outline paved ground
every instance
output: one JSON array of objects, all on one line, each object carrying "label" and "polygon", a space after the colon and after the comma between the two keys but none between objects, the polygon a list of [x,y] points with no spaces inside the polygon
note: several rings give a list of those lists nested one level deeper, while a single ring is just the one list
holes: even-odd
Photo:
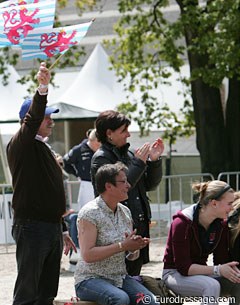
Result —
[{"label": "paved ground", "polygon": [[[14,245],[9,246],[7,249],[4,247],[0,245],[0,305],[12,305],[12,295],[16,274],[15,249]],[[142,270],[142,274],[151,276],[156,277],[161,277],[163,265],[162,260],[164,252],[165,240],[160,240],[157,238],[152,239],[150,246],[150,263],[143,266]],[[69,299],[75,295],[74,286],[73,274],[65,271],[68,267],[68,259],[65,255],[62,260],[62,271],[60,276],[60,280],[58,294],[56,299]],[[195,304],[199,305],[199,302],[185,302],[184,305],[191,305]],[[227,302],[222,302],[218,305],[227,305]],[[6,249],[8,252],[6,254]]]},{"label": "paved ground", "polygon": [[[16,274],[15,250],[15,246],[12,245],[7,248],[0,246],[0,305],[8,305],[12,304],[12,295]],[[162,268],[163,244],[159,239],[154,239],[156,240],[152,240],[150,248],[150,254],[151,262],[143,267],[142,274],[149,275],[156,277],[161,276]],[[75,295],[74,286],[73,274],[63,270],[68,267],[68,258],[64,256],[62,260],[62,267],[63,271],[60,277],[59,291],[58,292],[57,299],[68,299]],[[7,249],[8,253],[5,253]]]}]

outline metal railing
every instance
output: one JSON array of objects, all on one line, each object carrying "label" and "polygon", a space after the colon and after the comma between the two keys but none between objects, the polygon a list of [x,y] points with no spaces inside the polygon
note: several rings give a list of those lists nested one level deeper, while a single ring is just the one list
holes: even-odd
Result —
[{"label": "metal railing", "polygon": [[160,184],[155,191],[149,192],[149,196],[151,201],[152,221],[151,227],[151,236],[155,238],[166,238],[170,224],[172,220],[172,216],[179,210],[181,210],[186,207],[193,203],[193,191],[191,185],[195,182],[210,180],[214,180],[213,174],[208,173],[197,173],[193,174],[173,175],[167,176],[163,176]]},{"label": "metal railing", "polygon": [[68,198],[69,198],[70,208],[71,208],[77,211],[78,210],[78,206],[77,202],[78,194],[79,190],[80,182],[79,180],[75,181],[70,181],[72,180],[68,181],[67,182]]},{"label": "metal railing", "polygon": [[13,212],[11,207],[12,201],[12,188],[11,184],[0,184],[0,241],[1,249],[0,253],[4,251],[5,253],[9,253],[9,249],[8,245],[15,243],[11,235],[11,230],[13,218]]},{"label": "metal railing", "polygon": [[219,174],[217,179],[220,180],[226,181],[229,185],[237,191],[239,191],[240,187],[239,183],[240,181],[240,172],[223,172]]},{"label": "metal railing", "polygon": [[[156,190],[148,193],[151,202],[152,218],[151,232],[153,237],[159,238],[159,236],[165,238],[174,213],[179,210],[193,203],[193,192],[191,186],[195,181],[214,180],[212,173],[195,173],[193,174],[174,175],[168,176],[163,176],[160,184]],[[13,213],[11,207],[12,193],[8,191],[12,189],[10,184],[0,184],[0,251],[0,255],[3,248],[8,254],[9,246],[14,243],[11,234],[11,230],[13,217]],[[67,186],[69,200],[70,202],[71,208],[77,210],[77,198],[80,182],[81,181],[68,181]],[[218,180],[223,180],[230,184],[233,179],[236,183],[236,190],[239,190],[240,172],[224,172],[219,174]]]}]

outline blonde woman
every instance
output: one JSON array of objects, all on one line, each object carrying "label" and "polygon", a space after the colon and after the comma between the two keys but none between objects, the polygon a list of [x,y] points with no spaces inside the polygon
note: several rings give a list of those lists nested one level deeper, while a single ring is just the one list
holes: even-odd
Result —
[{"label": "blonde woman", "polygon": [[[187,297],[194,296],[203,297],[204,304],[217,304],[219,296],[223,294],[228,296],[235,297],[235,304],[239,304],[240,296],[240,272],[237,267],[238,263],[229,259],[229,231],[226,220],[230,211],[232,210],[232,204],[234,200],[234,191],[228,184],[222,181],[213,181],[193,184],[193,190],[199,193],[199,202],[179,212],[173,217],[164,257],[164,263],[163,278],[169,288],[179,295]],[[213,252],[213,266],[207,265],[208,256]]]}]

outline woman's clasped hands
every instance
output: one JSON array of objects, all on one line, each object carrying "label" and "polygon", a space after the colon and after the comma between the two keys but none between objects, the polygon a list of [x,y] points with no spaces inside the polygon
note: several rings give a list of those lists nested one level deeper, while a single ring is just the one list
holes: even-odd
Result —
[{"label": "woman's clasped hands", "polygon": [[126,238],[122,245],[126,252],[126,256],[127,260],[133,261],[137,259],[139,257],[140,251],[143,248],[147,245],[149,244],[150,240],[149,238],[143,237],[139,235],[136,235],[136,230],[135,230],[130,234],[125,233]]},{"label": "woman's clasped hands", "polygon": [[133,251],[142,249],[143,248],[149,244],[150,240],[149,238],[143,237],[139,235],[136,234],[136,230],[134,230],[130,233],[132,234],[125,234],[126,239],[122,242],[122,245],[125,251],[129,251],[133,252]]},{"label": "woman's clasped hands", "polygon": [[237,266],[238,266],[239,263],[235,261],[220,265],[220,272],[221,276],[222,276],[230,280],[231,282],[236,283],[240,283],[240,271]]}]

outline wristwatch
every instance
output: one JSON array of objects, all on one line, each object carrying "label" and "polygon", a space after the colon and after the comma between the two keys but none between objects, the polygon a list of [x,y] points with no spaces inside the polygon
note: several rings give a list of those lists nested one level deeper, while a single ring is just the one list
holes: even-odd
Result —
[{"label": "wristwatch", "polygon": [[214,265],[213,268],[213,274],[217,276],[221,276],[220,271],[220,266],[222,265],[218,264],[220,265]]}]

